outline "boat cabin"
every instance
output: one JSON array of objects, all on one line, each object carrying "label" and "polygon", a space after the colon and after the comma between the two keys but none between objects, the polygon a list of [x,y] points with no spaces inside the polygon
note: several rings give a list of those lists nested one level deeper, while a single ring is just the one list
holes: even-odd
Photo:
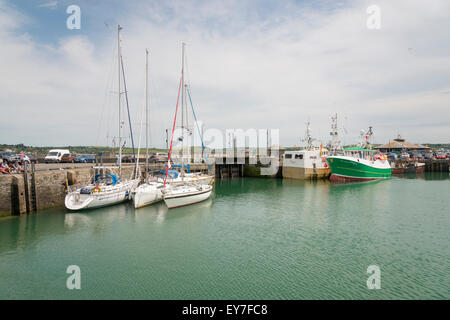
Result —
[{"label": "boat cabin", "polygon": [[310,168],[318,168],[323,167],[324,163],[327,163],[323,159],[326,155],[325,151],[320,152],[319,150],[299,150],[297,151],[286,151],[283,156],[283,166],[291,167]]},{"label": "boat cabin", "polygon": [[353,147],[349,148],[345,148],[343,153],[347,156],[353,157],[359,159],[365,159],[373,161],[376,160],[383,160],[385,156],[382,154],[377,150],[368,149],[360,147]]}]

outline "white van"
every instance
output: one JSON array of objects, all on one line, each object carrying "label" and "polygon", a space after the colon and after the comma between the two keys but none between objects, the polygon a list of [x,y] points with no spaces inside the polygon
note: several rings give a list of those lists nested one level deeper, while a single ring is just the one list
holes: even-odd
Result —
[{"label": "white van", "polygon": [[45,163],[54,162],[60,162],[62,157],[65,155],[70,155],[70,154],[69,150],[65,149],[53,149],[48,152],[44,159]]}]

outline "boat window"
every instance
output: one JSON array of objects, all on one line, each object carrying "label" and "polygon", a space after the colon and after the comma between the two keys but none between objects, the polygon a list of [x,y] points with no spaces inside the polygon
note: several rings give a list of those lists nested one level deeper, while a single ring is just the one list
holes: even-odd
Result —
[{"label": "boat window", "polygon": [[303,159],[303,154],[296,154],[295,157],[295,159]]},{"label": "boat window", "polygon": [[285,154],[285,158],[288,159],[292,159],[292,154]]}]

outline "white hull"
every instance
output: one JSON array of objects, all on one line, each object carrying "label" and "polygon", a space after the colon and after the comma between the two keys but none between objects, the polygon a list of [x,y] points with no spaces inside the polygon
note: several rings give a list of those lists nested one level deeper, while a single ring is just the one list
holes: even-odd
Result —
[{"label": "white hull", "polygon": [[190,186],[183,185],[178,187],[176,186],[171,187],[168,191],[164,196],[164,200],[166,204],[169,209],[189,205],[204,201],[210,197],[212,190],[212,186],[208,185]]},{"label": "white hull", "polygon": [[[120,182],[113,186],[100,186],[100,191],[89,194],[84,194],[80,193],[81,189],[68,193],[65,198],[65,205],[68,210],[80,210],[108,206],[120,203],[130,199],[131,193],[136,186],[137,186],[138,180],[130,180],[132,181]],[[93,188],[95,186],[87,186]]]},{"label": "white hull", "polygon": [[152,204],[162,200],[163,198],[162,192],[164,185],[160,183],[151,182],[149,183],[145,183],[136,188],[132,195],[133,202],[135,208],[138,208]]}]

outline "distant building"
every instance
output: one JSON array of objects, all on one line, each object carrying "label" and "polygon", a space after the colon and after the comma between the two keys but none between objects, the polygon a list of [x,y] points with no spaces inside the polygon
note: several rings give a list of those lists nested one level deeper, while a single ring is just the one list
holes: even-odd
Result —
[{"label": "distant building", "polygon": [[398,137],[392,141],[387,144],[375,147],[373,148],[379,150],[382,152],[393,152],[412,151],[425,150],[430,149],[429,147],[419,144],[414,144],[407,141],[399,135],[398,136]]}]

